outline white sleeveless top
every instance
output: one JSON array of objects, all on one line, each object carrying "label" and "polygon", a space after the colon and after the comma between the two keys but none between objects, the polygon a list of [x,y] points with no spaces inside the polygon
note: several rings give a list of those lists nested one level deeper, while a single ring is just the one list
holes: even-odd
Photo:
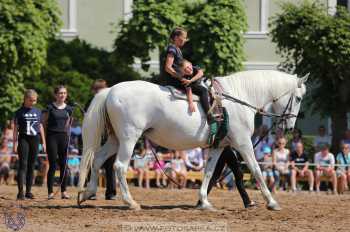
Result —
[{"label": "white sleeveless top", "polygon": [[289,170],[288,169],[289,153],[290,153],[288,149],[285,148],[282,150],[275,149],[274,151],[276,162],[277,169],[283,174],[287,174]]}]

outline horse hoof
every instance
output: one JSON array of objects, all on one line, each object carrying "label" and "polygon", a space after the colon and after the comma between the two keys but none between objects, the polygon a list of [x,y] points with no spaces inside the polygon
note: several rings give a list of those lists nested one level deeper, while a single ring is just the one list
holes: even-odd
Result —
[{"label": "horse hoof", "polygon": [[130,204],[129,205],[129,209],[132,210],[138,211],[141,210],[141,207],[138,203],[134,202]]},{"label": "horse hoof", "polygon": [[211,204],[207,204],[199,203],[201,204],[197,204],[196,208],[200,210],[211,211],[217,211]]},{"label": "horse hoof", "polygon": [[271,203],[267,205],[267,209],[269,210],[276,211],[280,211],[282,209],[276,201],[275,203]]}]

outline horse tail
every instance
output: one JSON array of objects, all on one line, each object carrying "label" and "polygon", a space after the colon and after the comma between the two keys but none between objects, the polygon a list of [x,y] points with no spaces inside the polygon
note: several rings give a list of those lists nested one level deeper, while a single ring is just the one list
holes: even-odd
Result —
[{"label": "horse tail", "polygon": [[83,191],[88,172],[92,166],[94,155],[97,149],[101,147],[101,143],[102,137],[107,130],[106,125],[108,125],[108,117],[105,104],[107,96],[110,91],[110,88],[107,88],[100,91],[93,99],[87,111],[84,116],[82,127],[83,147],[83,152],[80,167],[79,187],[79,191]]}]

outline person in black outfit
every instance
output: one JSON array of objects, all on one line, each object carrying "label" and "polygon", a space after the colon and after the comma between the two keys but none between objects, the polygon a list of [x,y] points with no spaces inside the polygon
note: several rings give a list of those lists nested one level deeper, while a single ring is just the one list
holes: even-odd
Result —
[{"label": "person in black outfit", "polygon": [[[115,200],[116,198],[116,180],[114,170],[114,163],[116,158],[116,154],[108,158],[102,166],[105,169],[106,185],[105,199],[108,200]],[[98,93],[101,89],[107,88],[107,84],[105,80],[101,79],[96,79],[91,88],[94,95]],[[85,112],[86,112],[90,104],[92,99],[90,99],[90,100],[85,106]],[[92,195],[89,199],[91,200],[95,200],[96,199],[96,195]],[[106,138],[103,138],[102,144],[105,142]]]},{"label": "person in black outfit", "polygon": [[[17,199],[22,200],[25,198],[34,199],[34,195],[31,193],[31,189],[33,181],[33,175],[35,162],[38,152],[39,148],[39,144],[40,136],[42,139],[42,144],[44,153],[46,149],[46,145],[44,137],[44,131],[43,127],[41,123],[41,111],[33,106],[37,103],[37,94],[35,90],[30,89],[25,92],[24,97],[24,101],[23,106],[16,111],[14,119],[14,131],[13,140],[14,138],[13,154],[18,152],[19,160],[19,165],[17,173],[17,180],[18,190]],[[26,192],[24,196],[23,192],[23,185],[25,180],[26,182]]]},{"label": "person in black outfit", "polygon": [[[241,169],[241,165],[238,157],[237,156],[236,152],[233,152],[232,148],[228,146],[224,148],[224,150],[219,159],[217,163],[212,177],[210,181],[208,186],[207,193],[208,195],[219,179],[226,164],[230,169],[231,169],[235,177],[235,179],[236,185],[242,199],[245,208],[255,207],[256,203],[250,200],[249,196],[245,189],[243,181],[243,173]],[[200,202],[196,203],[199,205]]]},{"label": "person in black outfit", "polygon": [[55,102],[50,103],[47,107],[43,114],[43,123],[46,128],[47,138],[46,136],[47,151],[49,163],[49,168],[47,176],[48,199],[53,199],[54,197],[53,189],[55,170],[56,172],[56,161],[58,157],[58,161],[60,170],[61,196],[62,199],[68,199],[70,198],[66,191],[68,171],[66,170],[67,152],[69,139],[70,127],[72,120],[73,107],[65,103],[67,96],[67,89],[63,86],[59,86],[54,89],[55,98]]}]

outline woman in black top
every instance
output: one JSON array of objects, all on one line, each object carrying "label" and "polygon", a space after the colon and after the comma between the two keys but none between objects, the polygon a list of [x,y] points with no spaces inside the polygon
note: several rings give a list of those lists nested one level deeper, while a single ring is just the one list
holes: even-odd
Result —
[{"label": "woman in black top", "polygon": [[67,177],[68,172],[66,169],[67,153],[69,133],[70,126],[72,119],[73,107],[68,105],[65,103],[67,96],[67,89],[63,86],[59,86],[54,89],[55,101],[49,104],[44,112],[43,117],[43,123],[46,128],[47,138],[46,136],[47,151],[49,163],[49,168],[47,176],[48,199],[53,199],[54,197],[53,191],[54,177],[56,169],[56,161],[58,156],[58,160],[60,169],[61,197],[63,199],[69,199],[69,195],[66,193]]},{"label": "woman in black top", "polygon": [[[37,103],[37,94],[35,90],[30,89],[25,92],[24,97],[24,101],[22,107],[17,110],[15,114],[14,121],[14,125],[13,138],[14,142],[13,149],[13,154],[18,152],[19,160],[19,166],[17,172],[17,179],[18,189],[17,200],[23,200],[25,196],[25,198],[34,199],[31,189],[33,180],[34,165],[39,149],[39,144],[40,136],[42,140],[43,150],[45,153],[46,148],[44,136],[44,132],[43,127],[41,123],[41,111],[33,106]],[[26,195],[23,194],[23,188],[24,180],[26,183]],[[18,143],[18,149],[16,148]]]},{"label": "woman in black top", "polygon": [[166,55],[165,61],[163,67],[163,74],[165,77],[166,85],[170,85],[178,88],[182,88],[182,82],[183,78],[179,72],[179,67],[181,60],[182,62],[183,56],[181,50],[182,46],[183,47],[187,40],[187,33],[184,29],[180,28],[175,28],[172,32],[170,36],[170,39],[171,43],[166,49]]}]

